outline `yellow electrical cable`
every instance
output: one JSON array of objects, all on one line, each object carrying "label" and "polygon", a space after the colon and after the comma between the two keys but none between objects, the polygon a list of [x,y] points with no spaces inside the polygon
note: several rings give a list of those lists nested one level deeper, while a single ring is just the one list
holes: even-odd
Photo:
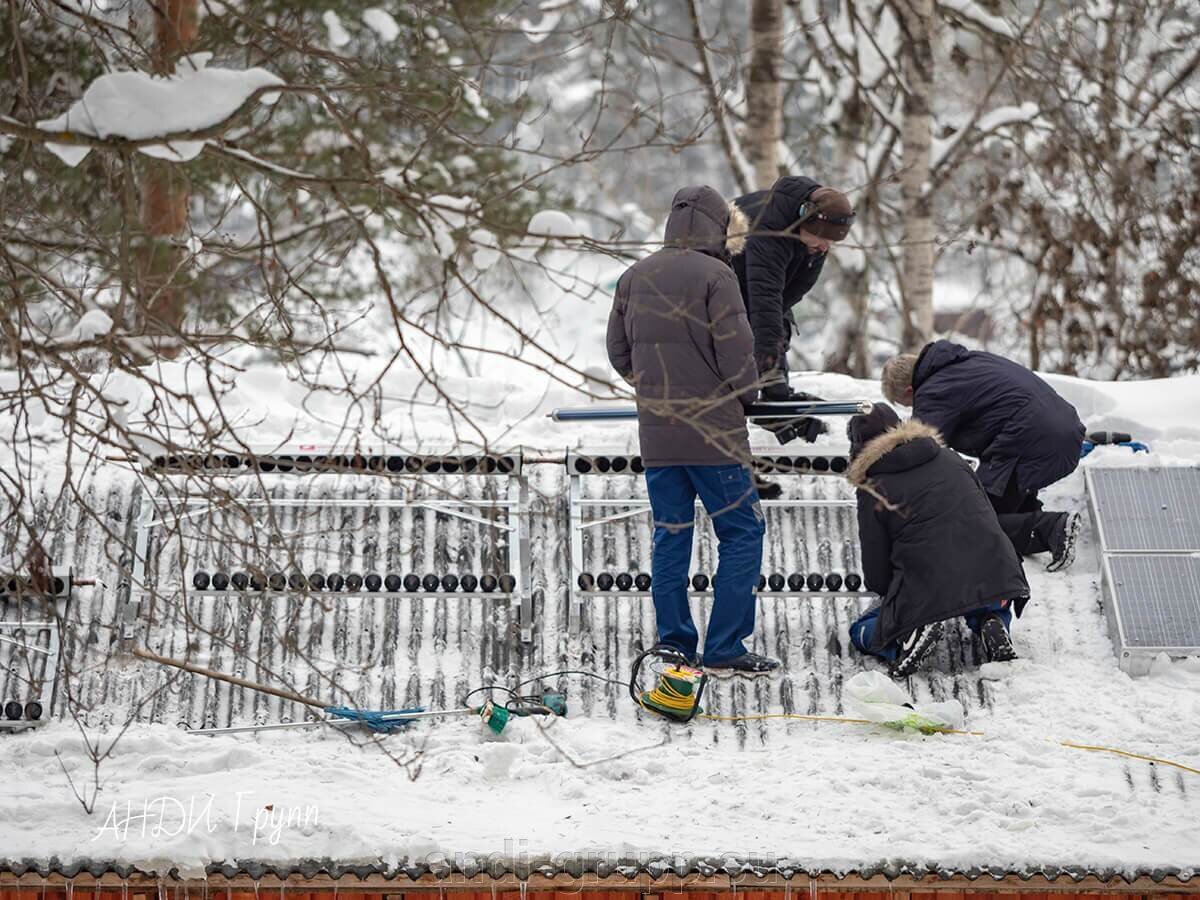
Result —
[{"label": "yellow electrical cable", "polygon": [[[849,724],[886,725],[888,723],[845,717],[778,713],[769,714],[729,715],[699,714],[696,718],[724,721],[753,720],[780,718],[813,721],[835,722]],[[946,728],[935,727],[928,730],[933,733],[978,736],[983,736],[984,732],[972,731],[964,731]]]},{"label": "yellow electrical cable", "polygon": [[[869,720],[846,717],[781,713],[730,715],[699,713],[694,718],[715,721],[753,721],[771,719],[782,719],[849,724],[883,725],[887,724]],[[675,689],[667,678],[660,677],[658,684],[644,695],[646,699],[660,706],[682,713],[688,713],[695,704],[694,694],[684,694]],[[1107,753],[1171,767],[1193,774],[1200,775],[1200,770],[1179,762],[1135,753],[1117,748],[1083,744],[1061,740],[1059,746],[1085,751]],[[984,737],[984,732],[959,730],[947,728],[930,728],[929,733]],[[674,667],[662,673],[694,684],[696,680],[691,671]],[[642,707],[652,712],[662,712],[640,700]]]},{"label": "yellow electrical cable", "polygon": [[1103,752],[1163,765],[1173,767],[1193,774],[1200,775],[1200,769],[1194,768],[1178,762],[1134,753],[1116,748],[1079,744],[1068,741],[1059,741],[1061,746],[1092,752]]}]

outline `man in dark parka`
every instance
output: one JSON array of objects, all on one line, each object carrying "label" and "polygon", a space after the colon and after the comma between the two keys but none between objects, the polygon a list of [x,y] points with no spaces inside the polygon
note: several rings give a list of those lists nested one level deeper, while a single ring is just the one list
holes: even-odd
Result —
[{"label": "man in dark parka", "polygon": [[755,674],[777,669],[778,661],[749,652],[743,641],[754,631],[755,589],[761,567],[764,519],[748,464],[751,456],[744,407],[757,399],[758,374],[753,359],[753,338],[729,257],[740,250],[746,227],[735,209],[710,187],[687,187],[676,193],[666,227],[666,246],[630,267],[618,280],[607,332],[608,357],[615,370],[636,389],[640,447],[654,523],[652,588],[659,642],[695,658],[699,638],[687,601],[696,496],[707,510],[719,541],[719,563],[713,583],[714,599],[703,651],[704,666],[724,672]]},{"label": "man in dark parka", "polygon": [[855,215],[845,194],[802,176],[781,176],[770,189],[750,193],[733,201],[749,221],[749,232],[744,253],[734,259],[734,266],[753,332],[756,364],[764,382],[763,397],[768,400],[789,399],[786,356],[791,336],[791,309],[816,285],[830,247],[847,236]]},{"label": "man in dark parka", "polygon": [[944,339],[927,344],[919,355],[905,354],[891,359],[883,369],[883,393],[890,401],[913,408],[914,417],[938,430],[951,448],[980,460],[978,475],[1005,531],[1020,556],[1051,552],[1050,572],[1071,564],[1079,522],[1078,515],[1044,511],[1036,492],[1073,472],[1078,465],[1085,429],[1072,405],[1057,394],[1049,384],[1022,365],[991,353],[969,350]]},{"label": "man in dark parka", "polygon": [[856,487],[859,535],[865,585],[881,597],[880,604],[851,625],[851,639],[857,649],[888,660],[893,677],[907,677],[933,651],[946,619],[964,615],[970,628],[981,636],[989,661],[1016,658],[1008,633],[1013,614],[1019,615],[1030,594],[1019,559],[998,523],[981,484],[969,465],[954,451],[943,446],[936,429],[915,419],[902,423],[890,407],[877,403],[870,414],[853,417],[848,425],[852,461],[846,477]]}]

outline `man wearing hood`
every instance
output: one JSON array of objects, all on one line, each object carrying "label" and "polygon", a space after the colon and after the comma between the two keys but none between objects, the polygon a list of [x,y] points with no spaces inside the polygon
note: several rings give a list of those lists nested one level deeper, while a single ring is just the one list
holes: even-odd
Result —
[{"label": "man wearing hood", "polygon": [[667,223],[664,247],[630,267],[618,281],[607,331],[607,349],[613,368],[636,389],[641,453],[654,524],[652,588],[659,642],[697,660],[698,636],[688,603],[688,580],[693,539],[695,500],[699,497],[710,517],[719,542],[719,563],[713,583],[714,598],[703,650],[704,667],[723,673],[762,674],[778,668],[778,661],[749,652],[743,642],[754,631],[756,586],[761,568],[764,518],[748,464],[751,458],[744,407],[757,399],[758,374],[753,356],[754,340],[730,259],[740,251],[747,228],[736,209],[710,187],[692,186],[676,193]]},{"label": "man wearing hood", "polygon": [[927,344],[919,355],[903,354],[888,360],[882,374],[883,395],[896,404],[913,407],[913,416],[937,429],[952,449],[979,459],[978,475],[1006,533],[1020,556],[1050,552],[1049,572],[1064,569],[1072,563],[1080,520],[1078,514],[1044,511],[1036,492],[1068,475],[1078,467],[1085,430],[1074,407],[1032,371],[1014,361],[986,352],[969,350],[945,339]]}]

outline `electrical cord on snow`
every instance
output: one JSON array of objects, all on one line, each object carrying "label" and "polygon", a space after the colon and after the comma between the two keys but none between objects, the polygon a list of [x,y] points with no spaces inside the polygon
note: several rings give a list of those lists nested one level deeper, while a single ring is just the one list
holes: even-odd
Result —
[{"label": "electrical cord on snow", "polygon": [[[482,686],[469,691],[463,698],[464,706],[471,696],[489,690],[501,691],[510,698],[505,707],[514,713],[519,708],[535,708],[539,711],[547,711],[542,696],[522,695],[519,689],[535,682],[554,677],[576,675],[631,689],[631,682],[613,678],[594,671],[579,669],[568,669],[540,674],[521,681],[513,689],[503,685]],[[700,712],[691,718],[712,721],[736,722],[774,719],[864,725],[879,725],[883,723],[851,717],[812,715],[793,713],[774,713],[723,715]],[[1200,775],[1200,769],[1175,761],[1111,747],[1048,738],[1063,747],[1087,752],[1104,753],[1170,767],[1192,774]],[[945,728],[933,728],[927,733],[962,736],[985,737],[986,732]],[[653,695],[664,705],[681,704],[691,700],[671,691]],[[661,711],[645,704],[635,697],[635,701],[643,709],[661,716]],[[653,749],[661,745],[656,745],[640,749]],[[582,765],[571,758],[572,763],[577,766]]]}]

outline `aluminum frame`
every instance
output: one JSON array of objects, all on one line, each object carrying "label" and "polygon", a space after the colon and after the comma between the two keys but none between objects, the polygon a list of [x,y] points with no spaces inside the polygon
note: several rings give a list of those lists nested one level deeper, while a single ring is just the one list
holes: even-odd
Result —
[{"label": "aluminum frame", "polygon": [[[497,590],[489,592],[403,591],[313,592],[313,596],[378,598],[399,597],[441,597],[508,598],[515,614],[521,642],[532,642],[533,623],[533,592],[530,580],[529,486],[525,476],[515,473],[491,473],[491,477],[506,478],[505,498],[493,500],[410,498],[365,499],[347,498],[313,499],[280,498],[249,498],[239,501],[250,506],[357,507],[432,509],[438,514],[461,519],[511,535],[507,544],[508,568],[516,583],[512,592]],[[155,532],[167,520],[157,517],[157,501],[166,492],[146,491],[139,517],[126,604],[121,617],[121,645],[128,650],[137,640],[138,624],[144,620],[143,602],[152,594],[147,573],[152,557],[156,555]],[[295,591],[199,590],[188,587],[187,592],[202,596],[286,595]],[[176,493],[175,499],[195,508],[179,518],[204,516],[214,505],[208,497],[191,497]],[[472,512],[484,509],[502,510],[505,514],[503,521],[492,521]],[[373,477],[403,478],[430,477],[428,473],[368,473]]]},{"label": "aluminum frame", "polygon": [[[67,567],[51,569],[52,577],[63,577],[67,586],[65,595],[30,599],[23,602],[20,616],[16,619],[0,619],[0,641],[9,646],[17,645],[16,653],[32,650],[46,657],[37,695],[23,698],[0,697],[0,702],[16,699],[25,702],[36,700],[41,704],[43,712],[40,719],[9,720],[0,716],[0,731],[11,731],[41,727],[50,721],[59,675],[59,665],[61,654],[61,641],[57,618],[65,617],[65,609],[73,594],[73,570]],[[39,635],[47,633],[45,647],[15,638],[12,632],[20,630],[27,633],[34,628]],[[41,614],[40,618],[28,619],[23,615],[27,611]]]},{"label": "aluminum frame", "polygon": [[[1119,668],[1128,674],[1135,676],[1149,674],[1155,658],[1162,653],[1178,658],[1200,656],[1200,647],[1130,645],[1117,596],[1118,585],[1112,571],[1112,559],[1124,557],[1191,557],[1197,555],[1195,550],[1109,549],[1103,518],[1099,513],[1095,480],[1097,471],[1113,469],[1126,469],[1130,467],[1090,466],[1084,468],[1085,493],[1088,499],[1088,509],[1097,537],[1097,551],[1101,572],[1102,604]],[[1156,468],[1198,468],[1194,465],[1184,466],[1159,466]]]},{"label": "aluminum frame", "polygon": [[[628,472],[617,473],[577,472],[573,464],[575,458],[593,459],[599,456],[625,455],[631,456],[636,454],[589,454],[573,451],[567,454],[568,489],[569,569],[567,575],[568,601],[568,629],[571,634],[577,633],[582,615],[582,605],[585,600],[599,596],[633,597],[650,597],[652,592],[639,590],[584,590],[578,586],[577,579],[583,571],[583,539],[585,530],[650,513],[650,500],[645,496],[598,498],[583,497],[582,478],[600,479],[624,476],[638,477],[636,473]],[[858,591],[786,591],[756,590],[755,595],[764,598],[794,598],[813,599],[843,597],[863,598],[878,596],[866,589]],[[796,500],[759,500],[761,505],[768,508],[855,507],[857,501],[848,499],[815,500],[800,499]],[[805,471],[773,473],[782,477],[827,477],[838,473]],[[608,516],[585,520],[582,513],[588,508],[621,510]],[[689,597],[713,597],[713,590],[699,591],[688,589]],[[698,499],[695,503],[699,518],[708,516],[702,504]]]}]

